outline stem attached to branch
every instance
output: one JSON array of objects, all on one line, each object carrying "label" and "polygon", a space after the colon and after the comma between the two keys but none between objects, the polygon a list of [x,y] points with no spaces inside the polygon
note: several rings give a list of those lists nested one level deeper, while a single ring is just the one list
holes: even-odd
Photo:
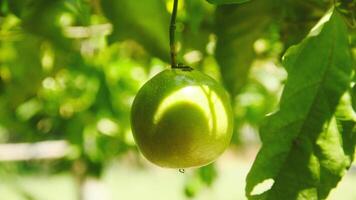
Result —
[{"label": "stem attached to branch", "polygon": [[171,63],[171,67],[173,68],[177,68],[176,53],[175,38],[176,22],[177,10],[178,4],[178,0],[174,0],[173,8],[170,25],[170,45]]}]

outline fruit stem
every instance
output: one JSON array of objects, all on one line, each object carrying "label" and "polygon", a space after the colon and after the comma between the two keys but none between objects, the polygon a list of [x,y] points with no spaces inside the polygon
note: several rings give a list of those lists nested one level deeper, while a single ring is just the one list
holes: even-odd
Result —
[{"label": "fruit stem", "polygon": [[174,0],[173,8],[170,25],[170,45],[171,63],[171,67],[173,68],[177,68],[176,55],[175,37],[176,23],[177,10],[178,4],[178,0]]}]

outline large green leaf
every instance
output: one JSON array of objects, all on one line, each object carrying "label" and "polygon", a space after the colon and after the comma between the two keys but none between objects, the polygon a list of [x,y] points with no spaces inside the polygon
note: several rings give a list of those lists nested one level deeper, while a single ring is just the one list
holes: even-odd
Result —
[{"label": "large green leaf", "polygon": [[119,40],[132,39],[140,43],[149,53],[166,61],[169,61],[169,39],[168,35],[169,25],[169,14],[166,8],[165,0],[140,0],[140,2],[129,0],[118,0],[114,1],[110,0],[102,0],[101,3],[106,16],[110,19],[114,27],[114,31],[111,40]]},{"label": "large green leaf", "polygon": [[206,0],[210,3],[219,5],[226,4],[235,4],[248,2],[250,0]]},{"label": "large green leaf", "polygon": [[224,83],[231,94],[236,95],[246,83],[249,71],[252,63],[255,57],[255,52],[253,46],[254,42],[264,33],[266,28],[279,13],[278,4],[276,0],[254,0],[252,2],[240,5],[219,6],[216,12],[216,33],[217,37],[216,56],[218,63],[220,67]]},{"label": "large green leaf", "polygon": [[[352,59],[348,45],[347,28],[338,13],[330,10],[312,30],[307,37],[300,44],[289,49],[285,55],[283,63],[287,70],[289,75],[282,97],[279,111],[268,117],[261,129],[261,137],[263,145],[247,178],[246,194],[250,198],[277,200],[294,199],[325,199],[332,188],[336,185],[350,165],[355,144],[355,134],[352,128],[342,129],[343,126],[338,126],[339,120],[335,113],[341,97],[348,89],[350,84],[352,71]],[[269,190],[262,192],[257,191],[263,183],[273,183]]]}]

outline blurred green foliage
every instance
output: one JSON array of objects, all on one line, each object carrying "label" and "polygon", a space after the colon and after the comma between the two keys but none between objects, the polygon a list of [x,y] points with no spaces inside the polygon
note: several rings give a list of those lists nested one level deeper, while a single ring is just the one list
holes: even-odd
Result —
[{"label": "blurred green foliage", "polygon": [[[112,160],[128,152],[137,152],[132,136],[129,121],[130,107],[134,97],[141,85],[158,72],[168,67],[169,51],[168,25],[172,1],[168,0],[51,0],[0,0],[0,143],[11,143],[34,142],[49,140],[67,140],[70,145],[70,150],[64,159],[53,161],[23,162],[14,168],[24,170],[46,169],[50,172],[71,171],[75,173],[99,176],[104,166]],[[182,0],[179,9],[177,36],[180,60],[212,76],[224,84],[229,91],[233,100],[235,115],[235,127],[233,145],[247,144],[256,137],[257,130],[264,116],[276,109],[284,82],[287,77],[285,70],[280,65],[280,58],[287,48],[301,41],[329,7],[332,1],[320,0],[266,0],[255,0],[250,3],[235,5],[214,6],[203,0]],[[194,196],[201,186],[209,186],[217,175],[214,166],[208,166],[196,172],[187,183],[185,191],[188,196]],[[341,7],[347,11],[355,7],[355,1],[340,1]],[[356,54],[356,35],[354,30],[350,36],[354,54]],[[352,21],[352,14],[344,12],[348,21]]]},{"label": "blurred green foliage", "polygon": [[[72,149],[65,160],[73,162],[80,160],[89,169],[88,173],[99,174],[104,164],[119,155],[135,148],[131,133],[129,120],[130,108],[133,99],[140,86],[150,77],[167,67],[169,51],[168,38],[169,6],[173,2],[145,0],[145,4],[128,1],[94,1],[76,0],[36,1],[32,0],[16,1],[1,1],[1,29],[0,64],[1,89],[0,104],[2,112],[0,114],[1,138],[3,143],[28,142],[63,139],[69,141]],[[221,75],[213,51],[216,41],[213,30],[225,30],[215,25],[214,16],[215,8],[204,1],[188,1],[180,6],[178,37],[181,42],[180,59],[220,80]],[[236,100],[239,106],[236,108],[237,120],[257,125],[262,117],[273,108],[276,103],[280,80],[285,76],[277,68],[271,73],[263,66],[249,79],[247,72],[242,73],[236,80],[250,80],[250,84],[245,87],[241,84],[240,88],[245,90]],[[270,92],[263,81],[273,81],[276,85]],[[265,39],[260,43],[279,43],[276,39],[270,40]],[[68,170],[56,161],[57,170]],[[253,43],[258,37],[248,40],[252,52]],[[262,35],[273,38],[273,30]],[[226,76],[227,85],[235,79]],[[242,65],[250,65],[251,63],[237,63],[237,69]],[[225,75],[233,73],[222,71]],[[240,130],[236,130],[236,139]],[[233,38],[240,38],[235,33]],[[278,55],[279,49],[273,56]],[[239,7],[235,11],[239,14]],[[234,68],[233,64],[227,68]],[[71,169],[72,165],[65,165]],[[230,9],[235,9],[233,5]]]}]

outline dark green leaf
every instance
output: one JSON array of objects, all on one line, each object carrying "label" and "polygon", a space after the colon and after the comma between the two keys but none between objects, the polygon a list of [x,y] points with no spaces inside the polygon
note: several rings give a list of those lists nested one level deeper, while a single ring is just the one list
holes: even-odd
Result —
[{"label": "dark green leaf", "polygon": [[[325,199],[330,191],[339,181],[351,164],[350,148],[354,148],[354,141],[347,147],[341,142],[354,134],[352,132],[341,129],[337,125],[338,116],[333,117],[342,95],[348,90],[351,79],[352,67],[352,59],[350,54],[346,26],[338,13],[331,10],[323,18],[300,44],[289,49],[284,57],[284,63],[289,75],[281,101],[279,111],[268,117],[261,129],[262,148],[259,153],[247,178],[246,192],[248,197],[276,200],[293,199]],[[272,188],[260,194],[256,191],[259,184],[268,180],[272,181]],[[347,148],[346,152],[343,148]]]},{"label": "dark green leaf", "polygon": [[7,0],[7,1],[10,11],[19,17],[21,17],[22,13],[25,9],[25,8],[30,1],[28,0]]},{"label": "dark green leaf", "polygon": [[106,15],[112,22],[114,26],[114,32],[111,39],[112,41],[119,40],[132,39],[140,43],[149,53],[166,61],[169,61],[169,39],[168,35],[169,27],[169,15],[166,9],[165,0],[141,0],[140,3],[130,0],[119,0],[115,1],[107,0],[102,0],[102,6]]},{"label": "dark green leaf", "polygon": [[231,94],[236,95],[246,83],[249,71],[252,63],[255,58],[255,52],[253,46],[254,42],[262,35],[267,27],[279,13],[276,5],[277,1],[271,0],[255,0],[247,4],[231,6],[219,6],[216,12],[216,33],[217,37],[216,56],[222,75],[226,87],[227,87]]}]

